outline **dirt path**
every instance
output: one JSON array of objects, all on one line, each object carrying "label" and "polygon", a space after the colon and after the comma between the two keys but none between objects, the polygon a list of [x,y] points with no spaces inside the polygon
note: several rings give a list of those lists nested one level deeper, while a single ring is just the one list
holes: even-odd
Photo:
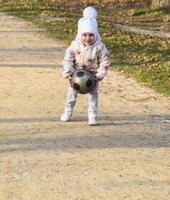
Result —
[{"label": "dirt path", "polygon": [[65,47],[61,42],[57,42],[44,36],[43,29],[39,33],[35,26],[20,19],[0,13],[0,200],[7,200],[170,200],[170,99],[157,94],[152,90],[138,84],[133,80],[126,76],[111,72],[101,86],[100,110],[99,117],[100,127],[89,127],[87,123],[87,105],[85,96],[79,96],[72,121],[67,123],[60,122],[59,117],[63,109],[65,95],[67,83],[62,77],[62,58]]}]

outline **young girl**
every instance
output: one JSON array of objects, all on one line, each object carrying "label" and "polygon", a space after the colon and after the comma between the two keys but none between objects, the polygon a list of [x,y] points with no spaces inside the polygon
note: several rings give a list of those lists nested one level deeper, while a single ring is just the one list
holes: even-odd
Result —
[{"label": "young girl", "polygon": [[[107,74],[107,70],[110,64],[110,60],[108,52],[105,46],[101,41],[100,35],[98,31],[98,24],[96,19],[97,15],[97,11],[92,7],[87,7],[83,13],[83,17],[79,19],[78,24],[78,33],[75,40],[71,44],[67,50],[66,50],[63,64],[64,70],[64,77],[71,81],[72,74],[75,69],[83,68],[81,67],[84,66],[89,70],[94,72],[97,79],[98,80],[94,90],[88,93],[88,119],[89,125],[97,125],[98,97],[98,86],[99,86],[98,82],[104,78]],[[69,121],[72,115],[74,106],[76,102],[77,92],[70,86],[69,86],[66,99],[65,104],[64,112],[61,117],[61,121]]]}]

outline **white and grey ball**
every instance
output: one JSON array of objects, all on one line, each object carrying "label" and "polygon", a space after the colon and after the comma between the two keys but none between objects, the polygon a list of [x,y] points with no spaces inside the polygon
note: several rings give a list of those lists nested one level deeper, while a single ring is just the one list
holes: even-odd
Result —
[{"label": "white and grey ball", "polygon": [[85,69],[78,69],[80,70],[75,70],[72,76],[71,85],[77,92],[81,94],[85,94],[90,92],[95,88],[96,82],[96,78],[94,74],[94,73],[91,72]]}]

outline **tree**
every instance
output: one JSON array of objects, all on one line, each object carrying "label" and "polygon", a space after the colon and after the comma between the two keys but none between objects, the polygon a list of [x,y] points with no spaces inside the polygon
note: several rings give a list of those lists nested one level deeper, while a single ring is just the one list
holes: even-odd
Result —
[{"label": "tree", "polygon": [[170,0],[152,0],[152,7],[153,9],[162,8],[170,8]]}]

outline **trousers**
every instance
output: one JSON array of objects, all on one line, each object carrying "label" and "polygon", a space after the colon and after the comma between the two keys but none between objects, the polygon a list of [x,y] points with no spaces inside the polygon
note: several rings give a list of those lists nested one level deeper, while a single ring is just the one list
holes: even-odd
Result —
[{"label": "trousers", "polygon": [[[91,92],[87,94],[88,96],[88,114],[91,116],[97,117],[95,116],[97,116],[98,108],[98,82],[95,87]],[[65,104],[65,109],[63,110],[68,111],[72,111],[76,103],[77,95],[78,95],[77,91],[70,86],[69,86],[66,97]]]}]

